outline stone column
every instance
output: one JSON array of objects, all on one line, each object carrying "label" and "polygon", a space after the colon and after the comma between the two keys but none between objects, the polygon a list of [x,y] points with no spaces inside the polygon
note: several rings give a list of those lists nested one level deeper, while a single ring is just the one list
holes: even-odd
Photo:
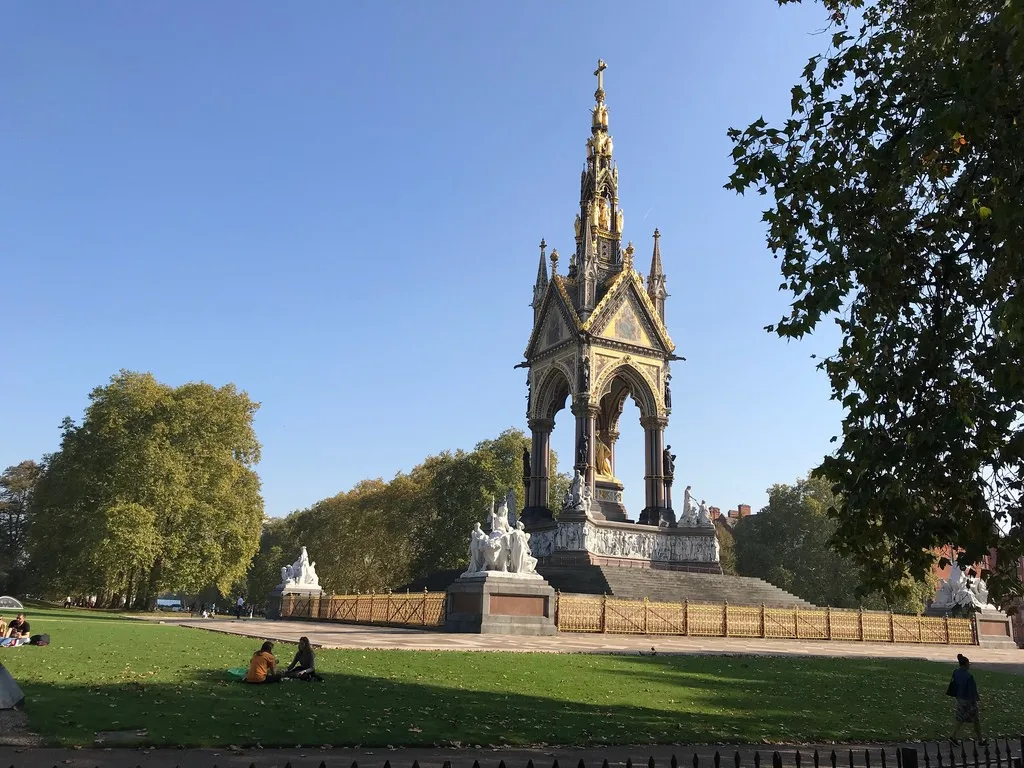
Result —
[{"label": "stone column", "polygon": [[585,466],[580,463],[578,454],[574,458],[574,467],[581,471],[585,481],[593,494],[594,488],[596,427],[597,409],[585,405],[577,407],[574,403],[573,412],[576,416],[576,441],[574,447],[574,452],[578,453],[582,436],[587,435],[588,447]]},{"label": "stone column", "polygon": [[530,419],[529,424],[532,433],[531,456],[531,470],[530,485],[523,514],[524,524],[531,525],[542,524],[546,521],[553,521],[553,516],[548,504],[550,476],[550,436],[554,426],[553,419]]},{"label": "stone column", "polygon": [[666,509],[664,477],[662,464],[664,444],[664,430],[668,420],[663,417],[641,417],[641,424],[645,431],[645,509],[641,512],[640,520],[641,524],[658,525],[661,518],[662,511]]}]

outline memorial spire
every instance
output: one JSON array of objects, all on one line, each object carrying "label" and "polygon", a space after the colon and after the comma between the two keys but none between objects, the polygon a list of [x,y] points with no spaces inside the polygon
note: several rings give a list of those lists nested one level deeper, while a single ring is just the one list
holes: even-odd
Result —
[{"label": "memorial spire", "polygon": [[666,283],[666,278],[663,271],[660,249],[660,231],[656,228],[653,235],[654,244],[650,271],[647,280],[647,291],[661,318],[664,322],[665,300],[667,296]]},{"label": "memorial spire", "polygon": [[547,266],[546,259],[546,243],[543,238],[540,243],[540,254],[538,271],[536,281],[533,292],[533,301],[531,305],[535,313],[535,322],[539,315],[548,284]]}]

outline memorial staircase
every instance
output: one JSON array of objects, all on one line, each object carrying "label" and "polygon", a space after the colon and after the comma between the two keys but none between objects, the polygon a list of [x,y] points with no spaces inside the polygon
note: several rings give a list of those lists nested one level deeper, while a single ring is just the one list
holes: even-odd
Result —
[{"label": "memorial staircase", "polygon": [[648,599],[655,602],[680,602],[685,601],[738,605],[762,605],[779,608],[814,607],[809,603],[758,578],[725,575],[694,573],[656,569],[590,565],[567,567],[547,565],[538,567],[538,571],[559,592],[601,595],[606,594],[616,598],[632,600]]}]

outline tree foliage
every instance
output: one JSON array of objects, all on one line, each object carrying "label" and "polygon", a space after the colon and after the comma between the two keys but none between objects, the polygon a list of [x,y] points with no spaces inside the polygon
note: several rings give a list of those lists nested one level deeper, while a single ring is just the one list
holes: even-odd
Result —
[{"label": "tree foliage", "polygon": [[40,467],[35,461],[28,460],[7,468],[0,477],[0,592],[11,593],[20,591],[27,562],[26,538],[32,495],[40,474]]},{"label": "tree foliage", "polygon": [[[508,429],[495,438],[479,442],[472,451],[448,451],[429,457],[407,473],[398,473],[391,481],[363,480],[351,489],[281,519],[266,522],[258,551],[249,573],[248,590],[257,603],[280,581],[280,566],[293,559],[300,546],[308,546],[323,588],[332,593],[380,591],[413,581],[439,571],[461,568],[467,563],[468,534],[476,522],[483,522],[492,502],[505,496],[509,489],[515,489],[520,510],[525,496],[522,479],[522,454],[530,440],[520,430]],[[557,473],[557,456],[552,452],[552,481],[567,487],[568,479]]]},{"label": "tree foliage", "polygon": [[920,578],[930,566],[932,550],[950,542],[960,548],[962,564],[974,563],[994,547],[998,565],[988,580],[993,598],[1002,605],[1024,590],[1014,568],[1024,552],[1021,467],[1024,454],[1024,296],[1019,289],[1024,258],[1024,3],[988,0],[824,0],[831,24],[830,49],[809,61],[791,95],[791,118],[771,127],[762,117],[742,131],[731,129],[735,169],[727,186],[741,193],[752,187],[771,201],[764,214],[769,248],[781,261],[782,289],[793,294],[791,312],[767,330],[798,339],[832,317],[842,331],[841,347],[821,364],[846,412],[839,448],[820,469],[842,495],[837,509],[836,543],[868,571],[870,586],[883,589],[899,583],[906,568]]},{"label": "tree foliage", "polygon": [[173,388],[156,381],[151,375],[122,371],[108,385],[94,389],[81,426],[65,418],[60,450],[47,458],[33,498],[27,546],[33,562],[46,565],[35,569],[42,591],[99,595],[101,602],[151,605],[159,591],[196,593],[212,583],[224,591],[244,575],[258,544],[263,511],[259,480],[252,468],[259,459],[260,448],[251,424],[257,405],[232,385],[218,388],[198,382]]},{"label": "tree foliage", "polygon": [[932,576],[916,581],[907,573],[902,574],[886,595],[876,592],[865,595],[857,594],[865,578],[853,559],[829,548],[838,524],[827,512],[838,504],[826,479],[812,476],[793,485],[778,484],[769,489],[769,503],[760,513],[739,520],[734,528],[737,572],[741,575],[761,578],[816,605],[838,607],[888,608],[898,612],[920,613],[928,599],[934,596],[936,584]]}]

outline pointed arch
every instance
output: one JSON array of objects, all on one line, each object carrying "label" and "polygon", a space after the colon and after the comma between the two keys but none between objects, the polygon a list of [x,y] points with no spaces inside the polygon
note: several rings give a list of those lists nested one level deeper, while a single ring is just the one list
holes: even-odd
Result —
[{"label": "pointed arch", "polygon": [[535,418],[553,420],[555,416],[565,405],[568,398],[574,395],[572,383],[573,377],[570,371],[561,363],[554,363],[543,373],[537,387],[531,417]]},{"label": "pointed arch", "polygon": [[611,392],[614,383],[618,378],[625,382],[641,413],[641,417],[651,417],[659,415],[658,399],[655,393],[655,386],[628,360],[622,360],[602,373],[594,389],[598,402],[606,395]]}]

